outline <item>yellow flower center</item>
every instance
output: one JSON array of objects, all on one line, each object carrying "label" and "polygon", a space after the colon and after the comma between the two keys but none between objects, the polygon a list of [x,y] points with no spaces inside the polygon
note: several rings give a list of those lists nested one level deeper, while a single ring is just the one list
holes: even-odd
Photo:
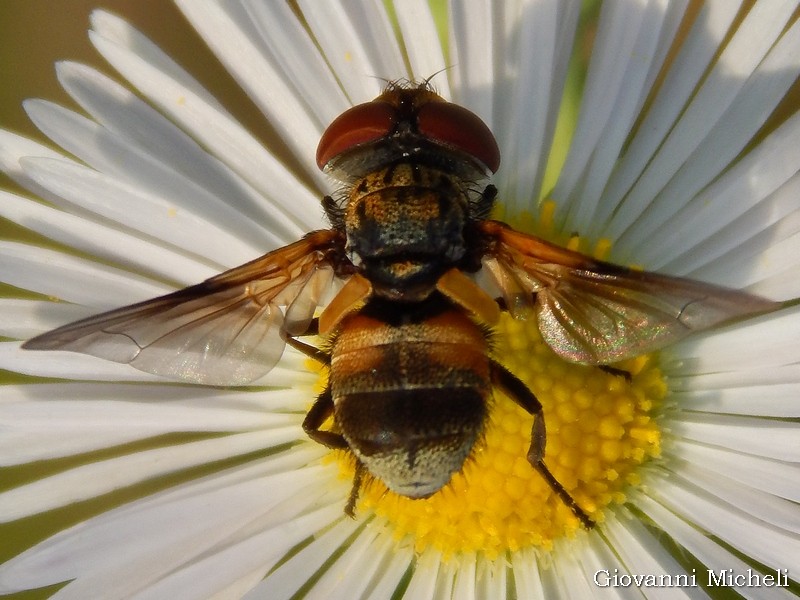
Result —
[{"label": "yellow flower center", "polygon": [[[603,521],[603,507],[625,501],[625,488],[638,483],[637,469],[643,462],[660,454],[660,432],[652,415],[654,409],[666,394],[666,386],[653,354],[615,365],[630,374],[630,379],[592,366],[576,365],[560,359],[543,341],[534,318],[522,321],[504,315],[494,333],[495,358],[529,386],[542,405],[547,434],[545,464],[579,506],[597,522]],[[412,499],[390,492],[381,481],[366,475],[358,498],[357,513],[375,512],[377,525],[390,529],[397,541],[410,539],[419,553],[432,547],[445,555],[479,552],[490,559],[528,546],[548,550],[556,539],[574,534],[582,525],[527,460],[533,417],[502,393],[495,390],[484,434],[462,469],[446,487],[427,499]],[[339,451],[332,453],[340,465],[342,476],[352,480],[355,460],[349,452]]]}]

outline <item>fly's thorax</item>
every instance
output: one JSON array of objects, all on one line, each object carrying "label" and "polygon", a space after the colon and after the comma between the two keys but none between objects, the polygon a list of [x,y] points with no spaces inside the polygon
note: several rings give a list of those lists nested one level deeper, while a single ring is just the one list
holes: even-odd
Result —
[{"label": "fly's thorax", "polygon": [[[419,305],[405,306],[406,313],[397,315],[397,303],[385,303],[394,306],[395,312],[389,319],[381,313],[380,301],[373,301],[362,311],[346,318],[333,344],[330,379],[335,408],[335,422],[351,449],[370,472],[398,494],[413,497],[426,497],[441,489],[462,466],[482,431],[490,395],[488,345],[484,331],[459,311],[449,308],[435,314],[413,314]],[[438,299],[425,304],[442,305]]]},{"label": "fly's thorax", "polygon": [[459,264],[467,252],[465,230],[470,218],[470,202],[467,188],[462,180],[448,173],[415,163],[397,163],[371,173],[354,184],[348,200],[345,215],[348,256],[373,285],[376,295],[395,300],[418,301],[427,297],[435,287],[436,280],[448,269]]}]

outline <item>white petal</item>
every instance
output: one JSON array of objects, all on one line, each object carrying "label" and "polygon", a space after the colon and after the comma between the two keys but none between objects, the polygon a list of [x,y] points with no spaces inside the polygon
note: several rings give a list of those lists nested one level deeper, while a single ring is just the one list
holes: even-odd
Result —
[{"label": "white petal", "polygon": [[178,406],[188,409],[200,408],[229,409],[259,413],[264,412],[295,412],[304,410],[308,404],[308,391],[301,386],[291,389],[240,390],[228,388],[216,388],[207,386],[145,385],[99,384],[78,382],[72,383],[61,382],[52,384],[31,384],[4,387],[3,401],[14,402],[26,401],[35,402],[66,401],[101,401],[114,400],[120,402],[119,408],[131,403]]},{"label": "white petal", "polygon": [[157,66],[163,72],[199,96],[216,110],[224,113],[224,107],[191,75],[187,72],[159,47],[123,19],[109,12],[99,9],[92,12],[91,17],[92,31],[111,42],[127,48],[147,62]]},{"label": "white petal", "polygon": [[[58,534],[0,567],[0,589],[16,589],[38,586],[80,577],[61,591],[62,597],[83,598],[100,595],[110,598],[125,598],[181,566],[190,564],[213,548],[222,548],[251,533],[254,520],[263,516],[262,528],[269,523],[292,522],[292,517],[307,511],[319,494],[308,494],[308,486],[320,480],[319,468],[295,468],[269,474],[275,465],[265,464],[235,469],[163,492],[110,511]],[[281,461],[285,470],[307,458],[300,452],[288,452]],[[274,547],[278,541],[274,536],[269,539]],[[301,539],[311,533],[303,529]]]},{"label": "white petal", "polygon": [[[796,276],[800,254],[800,233],[794,232],[784,239],[777,241],[781,235],[779,231],[773,230],[766,230],[765,235],[776,235],[776,240],[757,257],[747,257],[745,264],[749,263],[758,265],[758,275],[761,279],[750,286],[751,292],[772,298],[790,300],[800,297],[800,280]],[[794,223],[789,223],[790,228],[796,227],[797,218],[793,218]]]},{"label": "white petal", "polygon": [[175,252],[166,261],[164,247],[127,232],[71,213],[51,208],[39,202],[31,200],[0,190],[0,215],[49,238],[103,259],[155,276],[188,283],[202,281],[219,271]]},{"label": "white petal", "polygon": [[796,334],[800,308],[788,307],[775,313],[751,319],[745,323],[726,327],[693,338],[675,345],[665,352],[664,368],[676,376],[752,370],[766,367],[779,367],[800,362],[800,340]]},{"label": "white petal", "polygon": [[27,375],[83,381],[150,382],[165,382],[164,378],[139,371],[130,366],[72,352],[37,352],[20,349],[20,342],[0,342],[0,368]]},{"label": "white petal", "polygon": [[428,548],[416,559],[416,563],[406,590],[405,596],[409,598],[436,598],[434,594],[440,569],[443,567],[441,554],[437,551]]},{"label": "white petal", "polygon": [[598,203],[623,146],[637,120],[641,107],[650,91],[653,80],[659,72],[664,56],[673,43],[673,38],[686,7],[686,2],[608,3],[603,6],[583,101],[586,107],[582,111],[569,157],[563,168],[563,173],[574,173],[560,179],[553,195],[562,202],[569,197],[568,220],[570,228],[593,235],[597,230],[596,224],[604,223],[612,207],[603,203],[604,209],[598,214]]},{"label": "white petal", "polygon": [[[321,226],[318,204],[313,193],[303,185],[282,165],[249,133],[204,92],[198,91],[197,86],[187,84],[188,74],[179,69],[170,59],[152,47],[143,47],[145,40],[142,35],[123,22],[105,13],[95,12],[93,16],[94,32],[89,33],[91,40],[105,58],[148,98],[223,162],[240,175],[266,198],[271,198],[273,206],[280,212],[274,216],[288,225],[293,222],[300,231],[307,231]],[[290,141],[302,136],[302,123],[308,120],[296,118],[285,122],[284,140]],[[310,160],[316,140],[312,144],[303,146]],[[234,37],[241,38],[239,31],[233,31]],[[266,78],[270,85],[277,85],[273,80]],[[281,121],[272,120],[273,126]]]},{"label": "white petal", "polygon": [[[275,211],[262,196],[237,174],[210,154],[173,123],[130,91],[89,67],[74,63],[59,63],[57,69],[60,82],[68,93],[100,124],[112,134],[104,134],[113,139],[120,139],[123,146],[147,157],[150,163],[167,166],[181,186],[200,189],[203,193],[189,203],[187,208],[205,211],[213,221],[222,223],[254,244],[263,245],[265,239],[273,246],[292,241],[299,233],[297,223],[276,219]],[[118,164],[103,161],[105,168],[98,168],[144,186],[157,193],[163,190],[153,186],[162,178],[137,178],[126,160],[122,169]],[[213,198],[216,214],[200,200],[206,196]],[[180,187],[176,185],[178,191],[169,193],[164,188],[163,195],[180,196]],[[103,160],[101,156],[95,158],[94,165]],[[68,139],[65,143],[76,144]]]},{"label": "white petal", "polygon": [[[438,73],[447,66],[443,51],[431,10],[430,5],[424,0],[404,0],[394,4],[399,27],[401,31],[403,44],[411,67],[412,76],[419,81]],[[446,98],[450,97],[449,83],[446,77],[435,77],[434,82],[438,93]]]},{"label": "white petal", "polygon": [[379,78],[395,79],[405,76],[407,72],[394,31],[383,2],[376,0],[355,1],[345,0],[319,3],[312,0],[300,0],[298,4],[316,41],[344,89],[355,103],[371,100],[382,91],[383,84]]},{"label": "white petal", "polygon": [[[29,114],[40,129],[88,163],[100,168],[100,172],[70,161],[41,158],[25,158],[20,161],[27,175],[39,184],[70,203],[112,220],[124,228],[131,228],[212,260],[218,257],[218,264],[232,266],[243,263],[257,255],[259,248],[241,241],[236,234],[237,227],[252,231],[253,227],[243,216],[206,192],[199,186],[182,177],[158,161],[90,121],[55,105],[40,101],[30,101],[25,104]],[[233,231],[224,231],[217,223],[229,224]],[[276,239],[262,232],[260,236],[268,241]]]},{"label": "white petal", "polygon": [[377,574],[378,579],[374,584],[369,593],[365,596],[365,600],[381,600],[391,597],[399,587],[404,576],[409,572],[410,566],[414,561],[414,551],[410,548],[399,548],[395,547],[389,554],[387,560]]},{"label": "white petal", "polygon": [[[506,21],[515,28],[504,36],[506,61],[501,79],[493,84],[495,123],[493,130],[503,153],[503,163],[511,166],[507,169],[501,168],[494,180],[500,190],[506,214],[512,215],[531,210],[532,203],[540,198],[542,183],[559,112],[571,46],[580,13],[578,3],[549,2],[516,4],[504,3],[507,13],[514,7],[520,14],[507,14]],[[519,123],[525,123],[525,134],[520,136]]]},{"label": "white petal", "polygon": [[715,415],[707,415],[703,413],[688,413],[684,412],[674,418],[665,416],[664,425],[673,435],[695,441],[778,460],[789,461],[800,461],[800,445],[797,441],[797,425],[787,421],[737,416]]},{"label": "white petal", "polygon": [[242,592],[234,597],[258,597],[253,591],[259,589],[257,582],[263,578],[264,572],[281,559],[295,545],[316,532],[324,529],[341,517],[341,504],[335,502],[323,508],[281,521],[275,518],[272,528],[205,557],[195,560],[134,596],[136,598],[151,598],[155,600],[172,597],[206,599],[216,592],[221,598],[232,597],[224,593],[229,585],[230,579],[244,573],[244,578],[252,584],[242,588]]},{"label": "white petal", "polygon": [[[710,156],[697,155],[693,160],[700,162],[702,167],[708,167],[704,174],[704,179],[678,180],[670,186],[668,192],[661,193],[669,181],[687,162],[709,135],[727,128],[722,119],[725,110],[734,103],[747,81],[778,37],[795,8],[793,0],[760,3],[749,11],[687,107],[652,161],[629,193],[607,232],[610,237],[627,246],[641,243],[671,215],[695,196],[700,187],[717,175],[719,170]],[[636,220],[636,230],[629,235],[623,232]],[[646,205],[646,214],[642,214]]]},{"label": "white petal", "polygon": [[[507,596],[509,587],[508,576],[509,573],[505,561],[496,560],[480,565],[485,568],[476,581],[476,598],[501,598]],[[446,598],[452,597],[447,594]]]},{"label": "white petal", "polygon": [[4,281],[9,284],[63,300],[101,309],[127,304],[163,294],[171,290],[167,287],[124,271],[54,251],[7,241],[0,241],[0,269],[4,274]]},{"label": "white petal", "polygon": [[[454,582],[457,569],[455,562],[442,560],[437,575],[435,588],[430,598],[451,598],[455,597]],[[481,591],[484,595],[481,597],[493,598],[502,597],[499,595],[483,591],[490,587],[486,580],[491,578],[486,576],[482,581]],[[489,563],[490,568],[493,563]]]},{"label": "white petal", "polygon": [[[315,181],[319,189],[325,189],[327,181],[314,164],[314,151],[323,127],[328,123],[322,123],[311,114],[303,98],[296,89],[290,86],[284,75],[265,54],[265,47],[246,10],[233,4],[178,2],[179,7],[213,51],[263,112],[282,139],[293,151],[300,164],[306,168],[305,175]],[[247,164],[239,159],[236,169],[247,176],[253,178],[254,186],[264,194],[270,183],[261,173],[269,165],[268,177],[280,188],[285,187],[280,183],[289,173],[282,175],[280,167],[272,161],[261,166],[254,163]],[[302,54],[303,60],[321,60],[319,56]],[[207,143],[218,144],[211,136]],[[292,27],[296,29],[301,25],[295,22]],[[305,47],[297,50],[301,52],[309,50]]]},{"label": "white petal", "polygon": [[[602,5],[589,70],[582,97],[582,106],[569,154],[563,167],[553,195],[557,200],[563,202],[579,196],[581,180],[585,176],[587,168],[618,101],[619,97],[627,91],[621,85],[632,60],[632,51],[643,30],[650,33],[649,40],[656,40],[652,26],[643,21],[647,10],[644,1],[626,3],[606,3]],[[638,86],[631,92],[637,103],[640,92]],[[650,64],[646,57],[643,65],[638,65],[636,70]]]},{"label": "white petal", "polygon": [[492,94],[488,92],[495,80],[495,42],[500,35],[498,20],[494,18],[493,11],[500,10],[499,4],[484,0],[476,0],[468,4],[461,2],[449,2],[449,41],[450,61],[453,67],[448,73],[452,85],[453,101],[462,104],[483,118],[490,129],[494,129]]},{"label": "white petal", "polygon": [[28,156],[34,156],[57,159],[66,159],[64,155],[56,152],[39,143],[6,130],[0,129],[0,169],[21,186],[45,200],[53,200],[57,198],[46,189],[40,186],[29,177],[23,170],[20,164],[20,158]]},{"label": "white petal", "polygon": [[[752,517],[791,533],[800,534],[800,523],[797,518],[796,502],[800,497],[797,489],[790,490],[789,498],[785,499],[741,483],[730,477],[724,475],[713,470],[713,465],[687,463],[680,461],[670,464],[670,469],[690,481],[699,488],[742,510]],[[793,487],[798,488],[797,479],[798,470],[796,464],[784,470],[783,474],[792,476]],[[739,454],[742,459],[741,464],[742,469],[746,466],[757,467],[761,461],[750,462],[747,456]]]},{"label": "white petal", "polygon": [[[478,596],[478,579],[477,574],[478,556],[474,553],[465,553],[457,558],[452,558],[447,562],[451,564],[454,572],[453,577],[453,584],[452,597],[467,600],[477,600]],[[533,597],[525,594],[518,592],[518,597]],[[518,553],[512,553],[511,558],[512,562]],[[532,568],[536,571],[535,562]],[[518,583],[515,577],[515,585]]]},{"label": "white petal", "polygon": [[[663,267],[666,272],[682,273],[697,279],[712,282],[730,281],[729,285],[755,280],[757,274],[762,277],[795,265],[797,260],[794,255],[790,254],[775,262],[775,256],[765,257],[776,246],[800,232],[800,211],[795,200],[800,194],[800,174],[795,174],[768,196],[726,226],[707,236],[706,240],[697,244],[687,253],[682,253]],[[783,292],[782,297],[795,297],[789,292]]]},{"label": "white petal", "polygon": [[671,399],[684,409],[721,414],[738,414],[771,417],[783,417],[788,418],[800,416],[800,408],[795,399],[800,396],[800,364],[777,367],[767,367],[759,369],[745,369],[724,373],[712,373],[682,378],[671,378]]},{"label": "white petal", "polygon": [[[233,598],[242,598],[262,579],[263,575],[262,570],[253,571],[236,580],[231,580],[223,575],[223,571],[221,568],[216,574],[218,580],[215,587],[220,588],[214,593],[206,593],[203,598],[209,600],[227,600]],[[201,582],[202,586],[207,582]],[[175,597],[178,594],[170,594]]]},{"label": "white petal", "polygon": [[[224,394],[231,406],[209,404],[207,392],[189,387],[138,386],[74,384],[51,384],[42,386],[8,387],[4,392],[4,399],[0,405],[0,416],[5,434],[0,442],[0,464],[11,465],[87,452],[173,432],[224,432],[247,431],[260,427],[266,428],[299,426],[299,415],[282,415],[254,409],[243,410],[234,403],[238,393]],[[294,409],[302,410],[302,401],[307,400],[301,392],[281,391],[264,392],[264,396],[283,395],[293,398],[298,404]],[[139,398],[158,399],[158,402],[142,402]],[[192,400],[184,405],[174,403],[179,400]],[[295,437],[301,437],[298,428]]]},{"label": "white petal", "polygon": [[[16,487],[0,494],[0,522],[7,522],[93,498],[159,477],[171,475],[183,470],[276,447],[297,440],[302,431],[297,423],[293,426],[272,428],[214,439],[175,445],[149,450],[142,450],[132,454],[94,462]],[[143,439],[150,437],[151,433],[134,423],[122,438]],[[186,425],[173,426],[166,433],[195,428],[197,422]],[[218,425],[208,427],[208,431],[224,429]],[[82,408],[77,402],[73,410],[78,411]],[[92,427],[84,427],[93,435]]]},{"label": "white petal", "polygon": [[84,307],[72,304],[43,301],[26,300],[11,298],[1,298],[0,303],[0,336],[19,339],[26,339],[55,328],[65,323],[77,320],[90,315],[92,311]]},{"label": "white petal", "polygon": [[[350,102],[320,51],[288,4],[248,2],[242,8],[249,18],[242,18],[238,13],[239,9],[231,4],[221,6],[244,30],[251,25],[255,30],[250,36],[253,44],[262,55],[260,63],[267,63],[269,69],[274,63],[280,74],[276,76],[291,83],[295,102],[300,106],[305,106],[321,132],[339,113],[349,108]],[[270,114],[270,96],[263,92],[263,74],[257,74],[245,64],[231,65],[231,72],[239,74],[243,86],[257,94],[263,99],[266,114]],[[209,30],[209,34],[214,35],[220,52],[224,51],[223,57],[231,59],[235,56],[236,48],[228,44],[216,33]],[[301,149],[303,162],[308,162],[307,149]],[[277,106],[273,110],[282,111],[281,107]],[[280,118],[277,112],[273,119]]]},{"label": "white petal", "polygon": [[556,545],[551,568],[540,570],[545,593],[544,598],[566,598],[591,599],[597,597],[598,590],[592,578],[593,574],[589,573],[581,563],[579,559],[580,553],[575,551],[574,540],[561,540],[561,543]]},{"label": "white petal", "polygon": [[[648,530],[640,520],[635,518],[625,509],[614,510],[615,518],[609,519],[603,526],[603,532],[614,552],[619,555],[629,574],[641,576],[665,574],[689,576],[687,572],[659,542],[652,532]],[[697,598],[696,590],[690,590],[680,587],[666,587],[662,589],[654,587],[648,589],[647,597],[676,598]]]},{"label": "white petal", "polygon": [[[660,527],[706,567],[717,572],[724,569],[731,569],[736,573],[745,573],[754,566],[744,561],[735,554],[728,551],[696,526],[693,522],[682,519],[651,498],[638,494],[631,500],[657,523]],[[760,586],[756,588],[741,586],[736,592],[749,599],[787,599],[796,597],[784,588]],[[707,581],[707,572],[703,570],[696,574],[698,583]]]},{"label": "white petal", "polygon": [[[800,169],[800,162],[795,144],[800,131],[800,115],[794,114],[741,160],[699,194],[691,203],[685,203],[685,208],[659,224],[659,230],[648,232],[647,241],[635,248],[624,241],[619,241],[626,252],[654,268],[660,268],[663,263],[677,255],[681,255],[703,242],[760,202],[767,202],[769,206],[780,199],[774,192],[789,181]],[[759,278],[759,269],[767,263],[752,256],[749,261],[737,265],[727,284],[741,287]],[[800,24],[798,24],[796,52],[800,71]],[[717,149],[700,147],[704,155],[717,154]],[[681,244],[675,245],[674,231],[681,231]],[[747,117],[731,117],[731,122],[747,121]],[[722,144],[737,147],[731,142],[723,141]],[[690,177],[694,182],[703,177]],[[765,226],[761,224],[751,235]],[[729,126],[725,131],[738,129]]]},{"label": "white petal", "polygon": [[739,508],[710,495],[678,476],[672,475],[668,479],[660,476],[657,481],[649,481],[650,495],[673,512],[692,522],[701,524],[708,533],[719,538],[748,557],[772,567],[793,569],[800,561],[800,538],[787,532],[776,526],[767,524]]},{"label": "white petal", "polygon": [[534,550],[529,548],[512,553],[511,560],[511,568],[514,574],[515,587],[518,598],[543,598],[545,594],[539,570],[538,562]]},{"label": "white petal", "polygon": [[609,578],[616,574],[623,573],[628,574],[629,570],[617,553],[615,548],[608,543],[603,537],[595,536],[589,536],[587,550],[580,555],[580,560],[584,571],[595,588],[592,597],[596,596],[602,598],[617,598],[624,599],[630,596],[629,588],[616,585],[610,585]]},{"label": "white petal", "polygon": [[620,204],[621,200],[634,184],[656,152],[687,103],[714,56],[718,52],[730,25],[740,10],[741,3],[728,0],[702,2],[691,28],[682,42],[678,53],[657,94],[629,146],[622,156],[598,206],[604,216]]},{"label": "white petal", "polygon": [[[149,382],[165,383],[165,378],[140,371],[126,364],[118,363],[87,355],[64,351],[32,351],[20,349],[20,342],[0,342],[0,368],[19,373],[40,377],[47,377],[82,381]],[[317,377],[304,366],[305,357],[297,351],[287,350],[282,357],[281,364],[251,385],[291,387],[313,386]]]},{"label": "white petal", "polygon": [[[359,526],[358,522],[350,519],[344,519],[319,535],[312,541],[267,576],[262,583],[249,594],[248,598],[262,598],[267,596],[271,599],[279,600],[293,597],[312,575],[318,572],[330,559],[336,553],[345,546],[349,537],[353,535]],[[298,577],[298,573],[306,574],[306,578]]]},{"label": "white petal", "polygon": [[339,556],[330,564],[322,575],[306,593],[305,597],[309,599],[332,600],[351,600],[355,598],[363,598],[373,585],[373,579],[380,577],[379,573],[385,565],[389,563],[395,551],[396,542],[383,531],[368,526],[361,530]]}]

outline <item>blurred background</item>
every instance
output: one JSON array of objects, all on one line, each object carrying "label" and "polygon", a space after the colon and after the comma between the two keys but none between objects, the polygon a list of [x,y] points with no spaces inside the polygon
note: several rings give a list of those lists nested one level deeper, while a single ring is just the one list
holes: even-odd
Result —
[{"label": "blurred background", "polygon": [[[173,4],[166,0],[17,0],[1,0],[0,5],[0,127],[40,141],[46,140],[27,118],[21,103],[27,98],[44,98],[72,108],[77,108],[58,83],[53,65],[60,60],[69,60],[89,64],[118,80],[112,68],[103,61],[88,39],[91,11],[99,7],[121,16],[151,39],[198,79],[259,138],[268,139],[272,133],[267,123],[218,62]],[[0,217],[0,239],[35,239],[24,230]],[[5,175],[0,174],[0,187],[21,192]]]}]

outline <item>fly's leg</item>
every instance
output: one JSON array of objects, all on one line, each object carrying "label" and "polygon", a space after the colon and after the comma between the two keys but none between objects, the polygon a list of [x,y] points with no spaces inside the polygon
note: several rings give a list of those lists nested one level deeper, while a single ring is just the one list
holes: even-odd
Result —
[{"label": "fly's leg", "polygon": [[360,460],[356,460],[353,484],[349,497],[344,509],[345,514],[352,518],[355,518],[355,509],[364,475],[365,471],[365,468],[363,464]]},{"label": "fly's leg", "polygon": [[[310,439],[331,449],[349,449],[348,443],[340,433],[320,429],[323,425],[334,413],[334,405],[330,385],[327,385],[323,392],[318,396],[305,418],[302,424],[303,429]],[[330,365],[330,355],[322,350],[298,340],[290,336],[286,336],[286,343],[306,355],[326,365]],[[344,512],[349,516],[355,519],[355,507],[363,478],[364,470],[363,464],[357,459],[353,484]],[[304,335],[313,335],[317,333],[318,322],[315,318]]]},{"label": "fly's leg", "polygon": [[331,449],[344,449],[349,447],[345,439],[341,434],[330,431],[320,429],[327,419],[333,415],[334,407],[331,391],[328,385],[323,392],[319,395],[304,419],[302,426],[305,433],[313,440]]},{"label": "fly's leg", "polygon": [[[324,390],[317,398],[305,418],[302,425],[304,431],[311,439],[331,449],[337,449],[348,448],[348,444],[341,434],[320,429],[327,419],[334,414],[334,405],[330,385],[328,384]],[[322,350],[288,335],[284,335],[286,343],[307,356],[325,365],[330,365],[330,355]],[[316,331],[316,318],[303,335],[314,335]]]},{"label": "fly's leg", "polygon": [[520,406],[534,417],[531,435],[531,443],[527,457],[532,466],[536,469],[562,501],[567,506],[586,528],[594,527],[594,522],[569,494],[548,469],[544,462],[546,434],[542,407],[538,400],[523,382],[497,362],[491,361],[491,373],[492,383],[501,389]]},{"label": "fly's leg", "polygon": [[290,346],[309,357],[327,366],[330,365],[330,354],[314,346],[296,339],[297,337],[318,335],[318,318],[314,317],[311,321],[305,331],[296,335],[291,335],[285,332],[282,336],[285,342]]},{"label": "fly's leg", "polygon": [[[306,434],[314,441],[333,449],[348,448],[347,441],[339,434],[319,429],[328,418],[333,415],[334,407],[330,385],[328,384],[324,390],[317,398],[304,419],[302,426]],[[330,354],[314,346],[301,341],[285,332],[283,336],[286,343],[307,356],[329,367],[331,361]],[[316,335],[318,326],[318,321],[315,317],[302,335]]]},{"label": "fly's leg", "polygon": [[598,368],[602,371],[611,375],[624,378],[629,384],[632,380],[632,376],[630,372],[623,369],[616,368],[608,365],[598,365]]},{"label": "fly's leg", "polygon": [[[318,397],[307,414],[302,425],[304,431],[312,440],[332,449],[349,449],[349,445],[343,436],[338,433],[321,429],[322,425],[334,414],[334,405],[329,384]],[[358,498],[364,472],[364,468],[361,462],[357,460],[353,484],[344,512],[353,519],[355,516],[355,505]]]}]

